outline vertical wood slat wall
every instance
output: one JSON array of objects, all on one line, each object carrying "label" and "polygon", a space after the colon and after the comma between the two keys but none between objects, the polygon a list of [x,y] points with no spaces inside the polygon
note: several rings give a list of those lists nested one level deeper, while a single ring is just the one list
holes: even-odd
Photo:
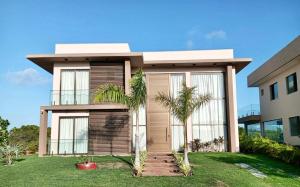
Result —
[{"label": "vertical wood slat wall", "polygon": [[[125,154],[130,152],[131,138],[130,134],[129,117],[129,112],[126,110],[98,110],[96,111],[90,111],[89,116],[89,154]],[[94,93],[100,85],[110,83],[116,84],[124,88],[124,79],[125,75],[124,68],[124,62],[90,62],[90,80],[91,100],[93,97]]]}]

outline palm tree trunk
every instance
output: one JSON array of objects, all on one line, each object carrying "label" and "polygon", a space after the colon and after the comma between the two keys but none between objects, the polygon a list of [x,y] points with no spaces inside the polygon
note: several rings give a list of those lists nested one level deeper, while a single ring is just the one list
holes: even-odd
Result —
[{"label": "palm tree trunk", "polygon": [[136,113],[136,126],[135,141],[135,160],[134,167],[136,168],[140,168],[140,150],[139,135],[140,134],[139,131],[139,110],[137,110]]},{"label": "palm tree trunk", "polygon": [[188,153],[188,147],[187,132],[187,123],[185,120],[184,125],[184,164],[188,166],[191,164],[189,164]]}]

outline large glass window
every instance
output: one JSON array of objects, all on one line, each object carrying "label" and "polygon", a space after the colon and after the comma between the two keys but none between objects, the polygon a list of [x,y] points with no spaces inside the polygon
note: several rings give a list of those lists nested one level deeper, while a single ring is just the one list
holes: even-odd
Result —
[{"label": "large glass window", "polygon": [[192,115],[193,139],[200,139],[201,142],[205,142],[212,141],[216,138],[223,137],[225,141],[224,144],[223,150],[226,149],[227,139],[227,133],[225,101],[224,77],[223,73],[199,73],[191,75],[191,85],[196,87],[196,93],[199,95],[210,94],[212,97],[211,101],[207,104],[201,107],[196,111]]},{"label": "large glass window", "polygon": [[296,117],[290,117],[289,120],[290,128],[290,132],[291,136],[299,136],[300,134],[300,117],[298,116],[294,116]]},{"label": "large glass window", "polygon": [[88,151],[88,118],[86,117],[78,117],[74,118],[70,117],[63,117],[65,118],[60,118],[59,127],[59,134],[58,153],[61,154],[80,154],[87,153]]},{"label": "large glass window", "polygon": [[261,127],[260,123],[253,123],[255,124],[250,124],[246,125],[247,130],[247,134],[250,135],[261,135]]},{"label": "large glass window", "polygon": [[60,100],[60,104],[64,105],[65,104],[88,104],[89,102],[89,71],[87,70],[62,70],[61,75],[61,81]]},{"label": "large glass window", "polygon": [[270,96],[271,100],[274,100],[278,98],[278,83],[277,82],[273,84],[270,86]]},{"label": "large glass window", "polygon": [[280,119],[276,119],[278,120],[273,120],[264,122],[263,124],[264,132],[264,136],[268,138],[282,143],[284,141],[283,136],[283,127],[282,120]]},{"label": "large glass window", "polygon": [[287,93],[289,94],[297,91],[297,78],[296,73],[294,73],[292,74],[287,77],[286,76],[286,81]]},{"label": "large glass window", "polygon": [[[171,122],[172,140],[172,150],[174,150],[178,151],[182,149],[184,144],[184,129],[183,125],[175,116],[171,114]],[[179,93],[182,89],[182,85],[185,80],[185,78],[184,74],[171,74],[171,84],[170,93],[173,98],[177,98]]]},{"label": "large glass window", "polygon": [[[140,142],[140,150],[146,150],[146,114],[145,107],[140,107],[139,112],[139,128],[140,134],[139,132]],[[133,151],[135,148],[135,142],[136,124],[136,118],[137,116],[135,112],[133,112],[133,126],[132,139]]]}]

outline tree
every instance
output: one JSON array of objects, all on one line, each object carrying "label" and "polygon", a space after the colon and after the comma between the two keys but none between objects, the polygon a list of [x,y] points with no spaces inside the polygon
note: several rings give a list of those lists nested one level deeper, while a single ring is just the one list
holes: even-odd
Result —
[{"label": "tree", "polygon": [[146,102],[146,83],[145,83],[143,71],[140,68],[135,74],[130,81],[130,94],[126,95],[122,87],[112,84],[107,84],[101,85],[99,89],[96,91],[95,98],[94,97],[95,102],[110,102],[122,104],[126,105],[129,109],[136,113],[136,122],[135,145],[135,155],[134,168],[138,175],[141,171],[140,155],[139,128],[139,111],[140,107],[144,106]]},{"label": "tree", "polygon": [[[9,143],[12,145],[18,145],[22,147],[25,151],[33,152],[34,153],[38,151],[39,133],[39,127],[35,125],[24,125],[18,128],[16,127],[10,130],[9,135]],[[48,127],[47,132],[47,137],[50,137],[50,133],[49,132],[51,131],[50,127]]]},{"label": "tree", "polygon": [[10,123],[9,122],[8,120],[2,119],[0,116],[0,146],[6,144],[8,140],[8,135],[9,135],[8,131],[8,127]]},{"label": "tree", "polygon": [[157,96],[155,96],[155,100],[159,102],[164,106],[168,108],[175,117],[183,124],[184,124],[184,164],[189,167],[188,152],[187,130],[187,121],[189,117],[196,110],[201,106],[207,103],[211,98],[210,94],[196,96],[195,91],[196,87],[187,87],[185,83],[183,83],[183,86],[181,91],[179,91],[179,94],[177,98],[173,98],[173,97],[160,92],[159,92]]}]

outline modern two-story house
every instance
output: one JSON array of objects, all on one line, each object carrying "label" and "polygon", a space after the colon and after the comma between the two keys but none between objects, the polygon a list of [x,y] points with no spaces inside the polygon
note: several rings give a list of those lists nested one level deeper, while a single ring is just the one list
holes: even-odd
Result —
[{"label": "modern two-story house", "polygon": [[[248,58],[234,58],[233,49],[216,50],[172,51],[150,52],[131,52],[127,44],[57,44],[55,48],[55,54],[43,54],[27,55],[28,59],[53,75],[53,88],[50,95],[50,105],[40,107],[40,115],[39,155],[54,154],[88,154],[92,155],[103,154],[130,154],[134,150],[135,116],[125,106],[111,103],[97,103],[93,102],[94,93],[101,84],[114,83],[124,88],[125,93],[129,94],[129,80],[138,68],[142,68],[145,73],[145,78],[147,86],[147,105],[140,109],[140,127],[141,149],[145,149],[150,152],[169,152],[173,150],[179,150],[183,144],[183,126],[161,104],[154,101],[154,97],[159,91],[176,96],[183,82],[190,86],[195,86],[198,94],[211,94],[213,98],[209,103],[193,113],[188,122],[188,140],[199,139],[203,141],[211,141],[215,138],[222,136],[225,141],[223,150],[234,152],[239,151],[235,75],[252,60]],[[51,112],[51,139],[47,141],[48,116]]]},{"label": "modern two-story house", "polygon": [[299,89],[300,75],[300,35],[291,42],[248,76],[248,87],[258,87],[260,94],[259,98],[260,98],[261,123],[262,135],[278,141],[293,145],[300,146],[300,93]]}]

